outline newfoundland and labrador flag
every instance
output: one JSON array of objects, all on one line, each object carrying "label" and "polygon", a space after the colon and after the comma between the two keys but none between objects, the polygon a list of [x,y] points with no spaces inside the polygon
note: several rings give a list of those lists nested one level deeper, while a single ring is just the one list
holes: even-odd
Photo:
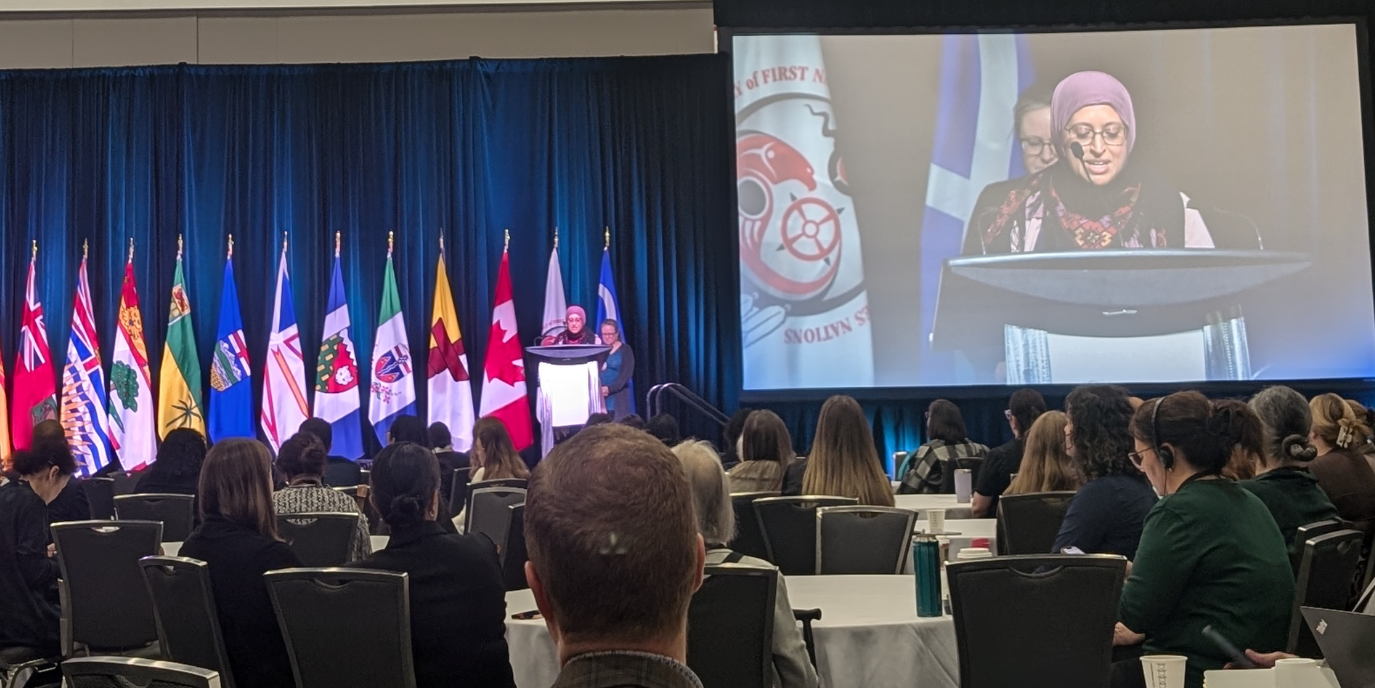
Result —
[{"label": "newfoundland and labrador flag", "polygon": [[306,395],[304,363],[287,267],[286,246],[284,242],[279,265],[274,303],[272,327],[264,368],[265,372],[260,416],[261,426],[274,452],[279,451],[281,444],[298,431],[300,426],[308,417],[309,406]]},{"label": "newfoundland and labrador flag", "polygon": [[331,453],[355,461],[363,455],[358,368],[356,354],[350,333],[351,325],[344,289],[338,246],[336,250],[315,380],[314,415],[330,423],[332,427]]},{"label": "newfoundland and labrador flag", "polygon": [[133,267],[131,250],[130,260],[126,264],[117,319],[118,329],[116,336],[110,376],[109,403],[110,433],[111,443],[125,472],[138,470],[154,461],[157,449],[155,425],[156,421],[151,386],[151,376]]},{"label": "newfoundland and labrador flag", "polygon": [[84,255],[79,268],[66,361],[63,370],[63,385],[61,397],[61,422],[65,436],[77,463],[77,476],[87,477],[109,464],[110,460],[106,391],[87,273],[87,260]]},{"label": "newfoundland and labrador flag", "polygon": [[36,291],[36,262],[37,248],[35,243],[27,277],[25,299],[22,315],[19,353],[17,358],[12,413],[12,437],[15,451],[31,447],[33,426],[44,420],[58,418],[55,377],[49,348],[42,304],[38,299]]},{"label": "newfoundland and labrador flag", "polygon": [[415,413],[416,398],[413,363],[408,344],[403,315],[401,310],[391,254],[389,249],[384,277],[384,286],[372,361],[372,382],[370,390],[369,418],[380,443],[386,445],[388,429],[399,415]]},{"label": "newfoundland and labrador flag", "polygon": [[209,412],[209,435],[212,442],[234,437],[255,438],[252,413],[251,382],[251,367],[244,336],[240,307],[230,252],[226,260],[217,325],[217,339],[211,356]]}]

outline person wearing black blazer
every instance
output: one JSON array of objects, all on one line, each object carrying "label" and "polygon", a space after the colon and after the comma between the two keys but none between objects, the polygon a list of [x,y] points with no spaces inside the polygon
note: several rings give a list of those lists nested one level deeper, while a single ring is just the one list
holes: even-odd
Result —
[{"label": "person wearing black blazer", "polygon": [[438,461],[431,451],[413,443],[390,444],[376,457],[372,472],[372,502],[392,530],[388,546],[353,567],[408,573],[412,640],[416,688],[443,688],[461,685],[507,688],[515,686],[505,634],[505,589],[496,547],[485,535],[460,535],[447,532],[439,522],[440,506]]},{"label": "person wearing black blazer", "polygon": [[58,562],[48,554],[48,518],[43,500],[26,485],[14,482],[0,486],[0,647],[23,647],[35,649],[45,656],[55,656],[59,649],[59,607],[48,599],[60,574]]},{"label": "person wearing black blazer", "polygon": [[633,352],[620,338],[619,324],[613,319],[607,319],[601,324],[600,331],[601,343],[611,348],[601,365],[600,376],[601,392],[606,404],[606,410],[616,422],[634,412],[633,390],[630,385],[635,369],[635,358]]}]

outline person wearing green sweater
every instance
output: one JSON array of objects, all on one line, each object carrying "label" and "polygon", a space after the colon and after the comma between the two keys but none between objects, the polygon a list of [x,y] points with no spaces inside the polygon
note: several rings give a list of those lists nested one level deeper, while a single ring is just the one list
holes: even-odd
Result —
[{"label": "person wearing green sweater", "polygon": [[1311,412],[1308,401],[1295,390],[1284,386],[1273,386],[1263,390],[1250,400],[1249,406],[1259,417],[1263,425],[1265,450],[1259,466],[1260,473],[1253,479],[1238,483],[1263,502],[1274,518],[1286,543],[1292,563],[1296,565],[1300,547],[1296,540],[1296,530],[1303,525],[1339,518],[1336,508],[1306,466],[1318,455],[1317,448],[1308,440],[1311,429]]},{"label": "person wearing green sweater", "polygon": [[[1220,475],[1237,440],[1241,424],[1232,408],[1219,408],[1197,392],[1181,392],[1141,405],[1130,424],[1136,450],[1131,455],[1163,497],[1147,516],[1136,557],[1121,597],[1114,645],[1142,644],[1144,653],[1187,656],[1186,688],[1202,688],[1203,671],[1222,668],[1229,659],[1201,633],[1209,625],[1239,646],[1266,652],[1284,648],[1295,586],[1285,543],[1273,518],[1258,497]],[[1113,665],[1112,688],[1145,685],[1139,660],[1128,660]]]}]

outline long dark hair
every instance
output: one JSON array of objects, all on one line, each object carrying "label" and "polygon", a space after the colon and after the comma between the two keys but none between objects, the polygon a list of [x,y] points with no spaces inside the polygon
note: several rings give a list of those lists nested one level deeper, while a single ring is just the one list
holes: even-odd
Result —
[{"label": "long dark hair", "polygon": [[937,399],[928,406],[927,419],[929,435],[932,440],[942,440],[948,443],[957,443],[967,441],[967,430],[959,408],[954,403],[944,399]]},{"label": "long dark hair", "polygon": [[269,538],[278,539],[272,496],[273,484],[270,455],[266,447],[258,441],[244,438],[233,438],[219,442],[207,455],[200,475],[198,493],[202,517],[214,515],[250,528]]},{"label": "long dark hair", "polygon": [[1066,398],[1066,411],[1073,427],[1071,435],[1074,458],[1087,480],[1114,475],[1142,476],[1141,472],[1131,463],[1128,454],[1134,449],[1130,429],[1133,411],[1126,389],[1113,385],[1091,385],[1076,387]]},{"label": "long dark hair", "polygon": [[474,427],[474,437],[473,458],[478,461],[474,465],[474,471],[479,465],[484,468],[484,481],[501,478],[528,479],[529,472],[516,449],[505,425],[501,420],[491,417],[486,417],[478,420]]},{"label": "long dark hair", "polygon": [[1159,449],[1161,445],[1169,444],[1185,456],[1188,463],[1205,475],[1220,475],[1231,458],[1233,448],[1247,440],[1246,436],[1253,432],[1254,415],[1243,405],[1236,402],[1224,403],[1213,402],[1197,391],[1186,391],[1172,394],[1157,400],[1147,401],[1138,408],[1132,420],[1131,431],[1136,439]]},{"label": "long dark hair", "polygon": [[415,443],[401,442],[388,445],[375,458],[371,473],[372,502],[386,523],[395,528],[416,526],[426,521],[427,512],[439,487],[439,468],[437,458],[433,452]]},{"label": "long dark hair", "polygon": [[178,428],[169,432],[162,442],[157,454],[156,460],[148,470],[150,475],[163,480],[177,481],[197,479],[201,472],[203,463],[207,455],[207,443],[204,435],[192,428]]}]

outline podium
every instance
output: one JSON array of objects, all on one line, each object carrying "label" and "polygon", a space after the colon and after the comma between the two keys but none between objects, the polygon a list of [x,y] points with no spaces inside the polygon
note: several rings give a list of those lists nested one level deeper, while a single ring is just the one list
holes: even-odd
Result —
[{"label": "podium", "polygon": [[[1086,383],[1056,375],[1052,365],[1055,344],[1081,349],[1057,358],[1063,362],[1074,356],[1092,355],[1094,346],[1149,353],[1152,348],[1198,345],[1202,375],[1193,379],[1243,380],[1251,377],[1243,311],[1247,307],[1259,306],[1312,264],[1307,254],[1260,250],[1184,249],[1140,249],[1047,253],[1031,253],[953,258],[944,263],[930,343],[934,350],[964,351],[1003,346],[1007,370],[1006,384]],[[1111,378],[1135,383],[1155,380],[1139,367]],[[1128,379],[1140,371],[1144,379]]]},{"label": "podium", "polygon": [[530,346],[525,351],[537,360],[538,387],[536,405],[536,415],[541,424],[542,442],[542,455],[547,455],[554,445],[554,428],[584,425],[591,414],[605,412],[605,402],[600,393],[600,364],[610,350],[610,346],[596,345],[564,345],[560,346]]}]

